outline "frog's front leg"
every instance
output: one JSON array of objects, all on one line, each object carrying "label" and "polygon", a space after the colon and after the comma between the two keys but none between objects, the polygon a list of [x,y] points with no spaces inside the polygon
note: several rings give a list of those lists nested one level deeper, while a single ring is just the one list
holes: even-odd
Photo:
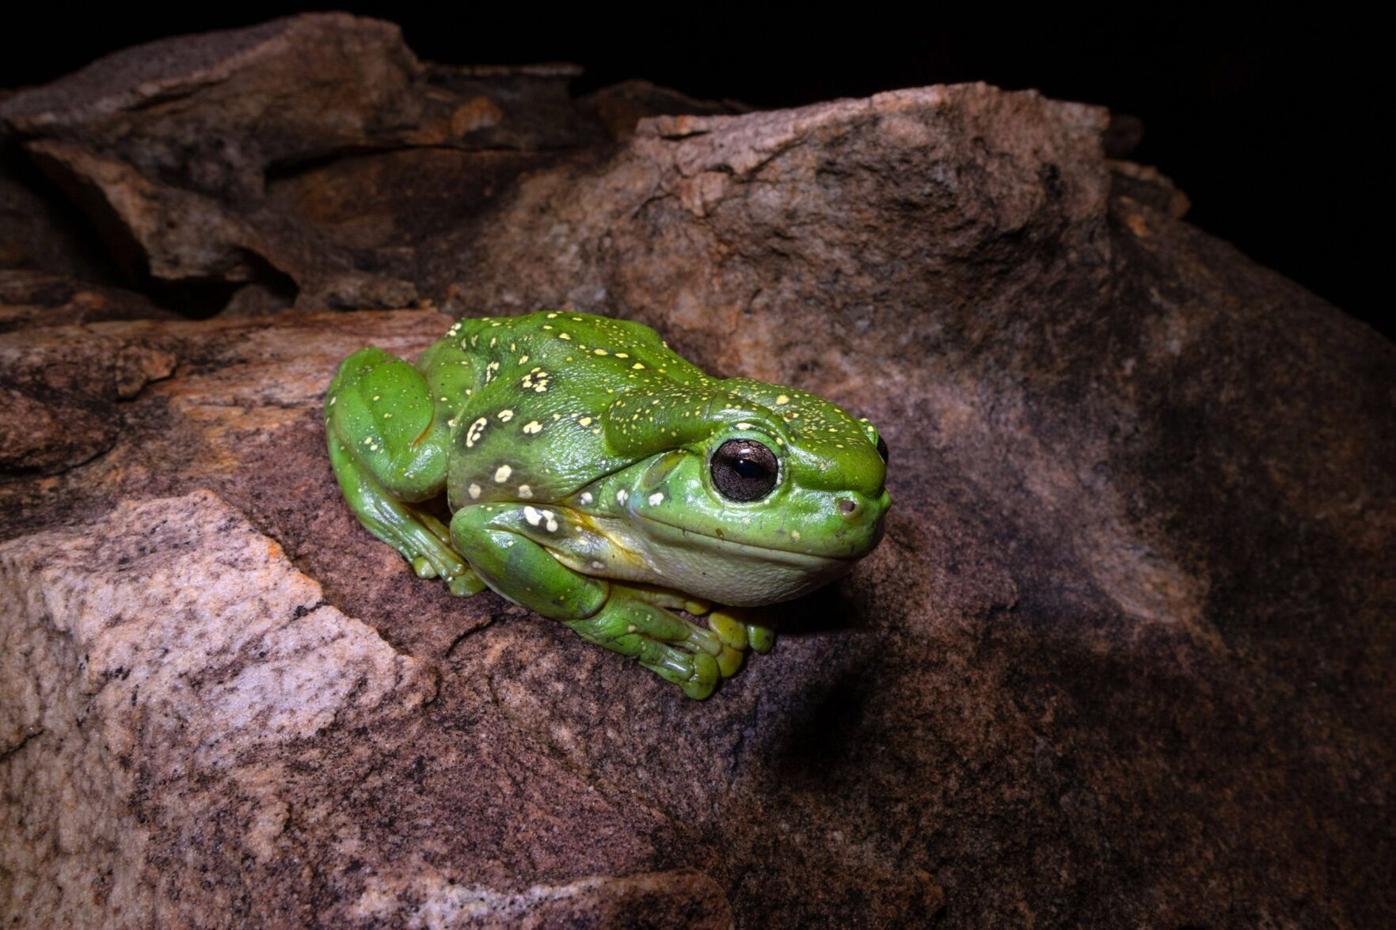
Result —
[{"label": "frog's front leg", "polygon": [[688,696],[699,699],[709,697],[728,663],[725,645],[713,631],[699,626],[659,605],[649,592],[585,575],[562,564],[547,547],[555,538],[560,544],[571,523],[566,512],[517,504],[483,504],[461,508],[452,519],[451,534],[457,550],[463,553],[485,583],[500,594],[547,617],[564,622],[586,640],[637,659],[641,665],[681,687]]},{"label": "frog's front leg", "polygon": [[374,347],[351,354],[340,366],[327,394],[326,427],[329,454],[337,479],[352,510],[371,533],[401,552],[420,577],[441,577],[455,595],[468,595],[482,590],[483,584],[451,545],[449,530],[435,517],[417,504],[442,494],[445,486],[449,429],[437,414],[424,377],[412,365]]}]

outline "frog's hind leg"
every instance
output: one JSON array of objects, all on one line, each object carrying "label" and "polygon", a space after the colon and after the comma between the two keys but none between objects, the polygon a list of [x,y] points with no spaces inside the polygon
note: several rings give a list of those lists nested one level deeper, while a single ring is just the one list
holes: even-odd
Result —
[{"label": "frog's hind leg", "polygon": [[455,595],[468,595],[481,591],[484,585],[451,545],[449,529],[422,506],[416,506],[441,494],[444,489],[450,428],[439,420],[424,377],[413,366],[381,350],[370,348],[354,353],[341,364],[327,396],[326,427],[329,454],[337,479],[352,510],[370,532],[399,551],[421,577],[441,577]]},{"label": "frog's hind leg", "polygon": [[688,696],[700,699],[710,696],[723,672],[724,645],[713,631],[694,624],[654,602],[649,594],[579,573],[562,564],[547,548],[548,535],[566,531],[567,520],[561,513],[515,504],[483,504],[461,508],[454,516],[450,528],[457,549],[466,555],[483,580],[498,593],[543,615],[564,622],[586,640],[623,654],[636,657],[641,665],[682,688]]}]

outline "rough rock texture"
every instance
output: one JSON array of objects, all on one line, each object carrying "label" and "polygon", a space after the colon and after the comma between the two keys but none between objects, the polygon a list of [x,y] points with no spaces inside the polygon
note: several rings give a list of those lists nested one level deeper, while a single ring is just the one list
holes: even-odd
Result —
[{"label": "rough rock texture", "polygon": [[[566,92],[575,67],[454,68],[418,62],[393,24],[335,13],[293,17],[243,29],[165,40],[117,53],[55,83],[0,99],[0,125],[84,213],[130,279],[203,290],[204,298],[226,303],[239,286],[269,289],[281,303],[298,298],[304,306],[401,307],[419,298],[417,249],[428,248],[442,230],[457,228],[518,173],[554,161],[558,152],[591,147],[629,133],[636,119],[660,112],[731,113],[737,105],[700,102],[638,81],[574,102]],[[0,262],[19,248],[0,236]],[[5,207],[6,189],[0,184],[0,211]]]},{"label": "rough rock texture", "polygon": [[[190,79],[161,139],[195,118],[263,161],[316,150],[314,165],[265,189],[335,254],[365,255],[397,227],[391,190],[425,209],[445,198],[435,241],[406,236],[400,278],[453,311],[568,305],[652,322],[685,354],[717,371],[795,382],[873,417],[890,442],[893,505],[885,543],[840,586],[781,611],[779,644],[702,704],[491,594],[455,601],[361,531],[341,503],[325,458],[318,403],[336,360],[367,342],[410,356],[450,322],[436,311],[268,314],[276,288],[211,321],[17,319],[0,341],[0,385],[23,416],[5,424],[1,481],[0,914],[9,925],[254,926],[949,926],[1370,927],[1394,922],[1396,740],[1396,346],[1181,220],[1187,200],[1156,172],[1104,158],[1102,110],[979,86],[917,89],[781,112],[663,118],[587,136],[485,183],[464,146],[343,154],[336,120],[251,144],[226,99]],[[0,103],[34,156],[149,171],[102,120],[155,121],[166,96],[133,107],[121,82],[72,80]],[[161,62],[126,61],[142,88],[200,68],[261,88],[304,30],[337,30],[382,58],[355,67],[391,75],[402,59],[382,24],[313,16],[170,47]],[[538,113],[530,133],[565,132],[578,111],[614,128],[629,121],[626,100],[666,98],[635,90]],[[247,204],[193,184],[207,153],[170,154],[151,190]],[[314,257],[301,296],[354,266]],[[210,244],[174,237],[167,256]]]}]

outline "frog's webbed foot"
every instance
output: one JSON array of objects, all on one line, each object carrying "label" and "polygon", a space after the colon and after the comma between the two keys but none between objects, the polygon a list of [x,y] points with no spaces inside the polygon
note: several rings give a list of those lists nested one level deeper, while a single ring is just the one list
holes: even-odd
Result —
[{"label": "frog's webbed foot", "polygon": [[[712,657],[719,678],[730,678],[741,668],[747,648],[762,654],[770,651],[774,641],[774,633],[770,628],[758,622],[760,616],[748,608],[718,607],[658,587],[613,584],[611,597],[631,600],[663,616],[650,629],[637,625],[627,630],[625,635],[645,637],[669,648],[694,655],[694,666],[707,667],[706,657]],[[627,653],[640,655],[642,665],[681,685],[690,696],[706,698],[716,684],[716,679],[709,682],[707,678],[678,680],[646,662],[643,653]],[[679,608],[700,619],[706,615],[707,627],[700,625],[672,612]],[[669,666],[680,665],[670,658]]]},{"label": "frog's webbed foot", "polygon": [[451,542],[449,529],[433,515],[418,508],[407,506],[417,521],[434,539],[433,544],[414,556],[404,552],[417,576],[424,579],[439,578],[444,581],[452,595],[466,597],[476,594],[485,589],[485,584],[469,564],[456,552]]},{"label": "frog's webbed foot", "polygon": [[626,655],[635,656],[641,665],[678,686],[691,698],[702,699],[710,696],[720,679],[736,672],[741,663],[741,653],[723,644],[717,634],[655,603],[642,593],[623,585],[613,584],[607,602],[594,617],[567,622],[570,627],[585,639]]},{"label": "frog's webbed foot", "polygon": [[344,446],[331,438],[330,456],[346,498],[362,523],[376,536],[393,547],[407,560],[418,578],[442,578],[453,595],[468,596],[483,590],[485,586],[467,562],[456,551],[451,543],[449,531],[443,523],[423,508],[397,499],[390,494],[352,457]]},{"label": "frog's webbed foot", "polygon": [[[741,653],[748,649],[760,654],[768,653],[774,645],[775,632],[763,619],[762,612],[753,608],[723,606],[670,594],[675,600],[671,603],[655,600],[663,606],[681,606],[687,612],[697,617],[705,617],[709,627],[727,647]],[[662,592],[645,589],[645,597],[661,596]],[[724,677],[730,677],[730,673],[724,672]]]}]

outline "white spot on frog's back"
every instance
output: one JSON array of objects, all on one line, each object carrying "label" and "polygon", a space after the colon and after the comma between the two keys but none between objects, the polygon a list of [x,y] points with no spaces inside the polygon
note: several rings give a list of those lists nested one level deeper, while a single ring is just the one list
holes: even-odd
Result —
[{"label": "white spot on frog's back", "polygon": [[466,435],[466,444],[467,448],[472,448],[480,439],[485,429],[488,425],[488,420],[484,417],[480,417],[473,422],[469,428]]},{"label": "white spot on frog's back", "polygon": [[652,506],[658,506],[664,501],[664,494],[661,492],[656,492],[648,496],[648,503]]},{"label": "white spot on frog's back", "polygon": [[623,488],[616,492],[616,499],[619,504],[625,505],[628,499],[628,491]]},{"label": "white spot on frog's back", "polygon": [[580,501],[584,506],[588,506],[592,504],[594,500],[594,498],[591,492],[583,492],[580,496]]},{"label": "white spot on frog's back", "polygon": [[468,487],[467,492],[472,499],[478,499],[482,491],[480,485],[476,483],[471,483]]},{"label": "white spot on frog's back", "polygon": [[512,472],[512,467],[506,463],[499,466],[494,474],[494,479],[496,483],[502,483],[508,480]]}]

